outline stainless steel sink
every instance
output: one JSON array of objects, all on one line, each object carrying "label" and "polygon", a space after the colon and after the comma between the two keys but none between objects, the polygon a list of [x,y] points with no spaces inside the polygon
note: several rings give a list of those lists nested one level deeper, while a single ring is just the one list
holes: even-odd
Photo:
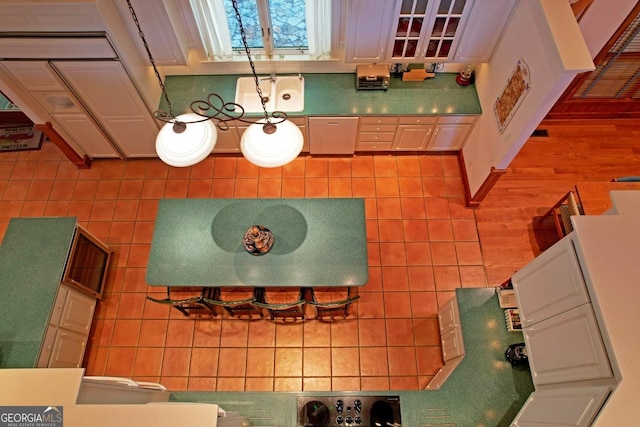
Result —
[{"label": "stainless steel sink", "polygon": [[[276,76],[274,81],[267,76],[263,76],[259,77],[260,85],[260,89],[265,100],[265,106],[268,112],[276,111],[291,112],[299,112],[304,110],[304,77],[300,76]],[[236,86],[235,102],[243,107],[246,113],[262,112],[263,110],[256,89],[254,77],[239,77]]]}]

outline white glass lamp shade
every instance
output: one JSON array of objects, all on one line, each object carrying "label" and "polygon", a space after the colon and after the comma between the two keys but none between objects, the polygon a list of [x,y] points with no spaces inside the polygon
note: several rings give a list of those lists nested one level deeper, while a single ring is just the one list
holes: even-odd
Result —
[{"label": "white glass lamp shade", "polygon": [[178,167],[186,167],[194,165],[203,160],[210,155],[214,148],[217,140],[217,130],[214,124],[209,120],[190,124],[187,122],[202,119],[202,117],[192,113],[177,116],[177,120],[187,123],[186,128],[182,133],[176,133],[173,129],[173,123],[168,123],[164,125],[158,134],[156,140],[156,150],[158,155],[162,161],[171,166]]},{"label": "white glass lamp shade", "polygon": [[290,121],[286,120],[276,125],[276,131],[271,134],[264,133],[263,125],[267,121],[263,119],[248,127],[244,133],[241,140],[241,150],[246,159],[250,162],[260,167],[270,168],[282,166],[292,161],[301,153],[304,141],[302,133],[298,127]]}]

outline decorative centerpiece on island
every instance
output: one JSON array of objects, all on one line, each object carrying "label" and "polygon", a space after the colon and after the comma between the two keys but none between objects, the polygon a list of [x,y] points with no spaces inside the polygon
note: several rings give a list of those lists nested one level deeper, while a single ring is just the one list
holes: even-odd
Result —
[{"label": "decorative centerpiece on island", "polygon": [[243,245],[246,251],[253,255],[262,255],[268,252],[272,248],[274,241],[273,233],[267,228],[261,225],[252,225],[245,233],[243,239]]}]

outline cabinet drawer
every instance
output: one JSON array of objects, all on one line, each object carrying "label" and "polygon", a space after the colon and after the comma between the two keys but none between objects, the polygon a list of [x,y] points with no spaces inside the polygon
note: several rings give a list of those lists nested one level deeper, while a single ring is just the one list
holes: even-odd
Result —
[{"label": "cabinet drawer", "polygon": [[362,151],[391,150],[392,146],[392,142],[376,141],[358,141],[356,149]]},{"label": "cabinet drawer", "polygon": [[438,123],[449,124],[471,124],[475,122],[478,116],[440,116],[437,121]]},{"label": "cabinet drawer", "polygon": [[409,125],[413,124],[417,125],[428,124],[435,124],[437,121],[437,117],[433,116],[403,116],[399,118],[399,124],[409,124]]},{"label": "cabinet drawer", "polygon": [[395,132],[396,128],[395,124],[392,125],[388,124],[374,124],[376,125],[369,124],[365,124],[360,126],[360,132]]},{"label": "cabinet drawer", "polygon": [[395,133],[379,132],[360,132],[358,135],[358,142],[392,142],[394,139]]},{"label": "cabinet drawer", "polygon": [[394,116],[364,116],[360,117],[360,124],[398,124],[398,117]]}]

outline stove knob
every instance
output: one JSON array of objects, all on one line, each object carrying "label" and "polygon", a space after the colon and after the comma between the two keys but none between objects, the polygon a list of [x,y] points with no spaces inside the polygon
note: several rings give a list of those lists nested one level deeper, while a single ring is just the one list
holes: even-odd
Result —
[{"label": "stove knob", "polygon": [[362,418],[360,416],[356,416],[355,419],[355,424],[360,425],[362,422]]},{"label": "stove knob", "polygon": [[351,416],[347,416],[345,420],[348,425],[349,423],[349,425],[353,423],[353,418]]},{"label": "stove knob", "polygon": [[354,409],[356,413],[361,413],[362,409],[362,402],[360,399],[356,399],[354,402]]},{"label": "stove knob", "polygon": [[343,424],[344,420],[344,418],[342,416],[338,416],[336,419],[336,424],[340,424],[339,425]]},{"label": "stove knob", "polygon": [[344,402],[341,400],[337,400],[335,403],[337,413],[340,414],[343,412],[344,406]]}]

